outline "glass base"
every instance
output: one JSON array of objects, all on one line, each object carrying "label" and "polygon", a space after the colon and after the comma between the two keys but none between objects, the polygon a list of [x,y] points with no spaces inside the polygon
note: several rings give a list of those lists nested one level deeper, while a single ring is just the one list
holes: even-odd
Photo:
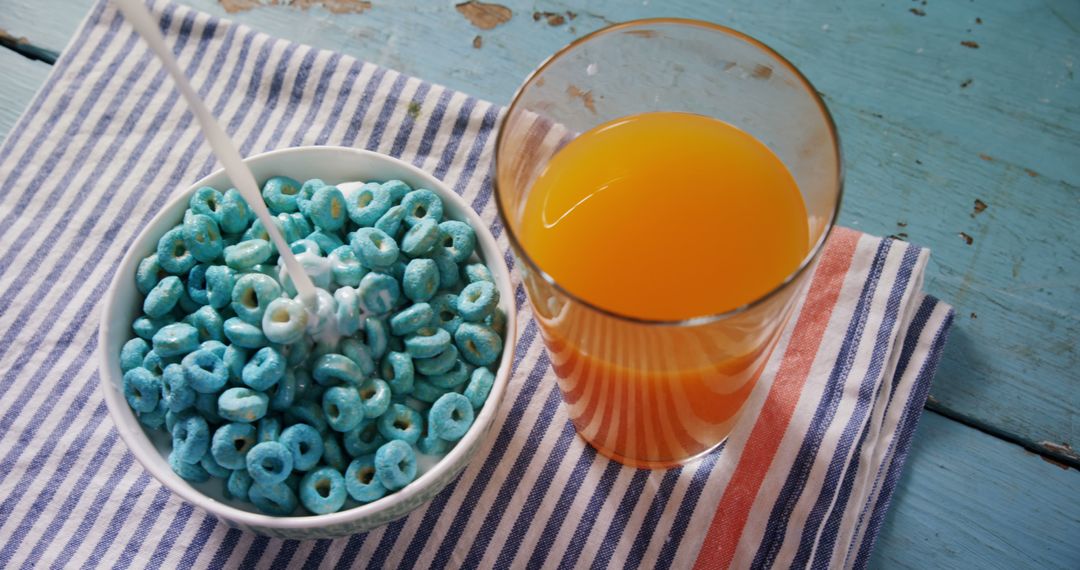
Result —
[{"label": "glass base", "polygon": [[730,435],[726,436],[714,445],[702,451],[688,457],[669,461],[655,461],[643,460],[624,456],[602,446],[595,445],[580,434],[575,427],[575,434],[584,442],[605,457],[629,467],[641,469],[668,469],[685,465],[698,460],[722,446]]}]

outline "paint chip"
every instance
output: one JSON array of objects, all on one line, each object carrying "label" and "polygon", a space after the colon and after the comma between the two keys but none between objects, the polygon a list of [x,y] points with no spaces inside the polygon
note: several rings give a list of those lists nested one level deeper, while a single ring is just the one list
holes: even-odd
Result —
[{"label": "paint chip", "polygon": [[979,49],[980,45],[976,42],[974,41],[966,40],[960,42],[961,45],[972,49]]},{"label": "paint chip", "polygon": [[964,232],[961,232],[958,234],[965,242],[969,246],[973,244],[973,237],[968,234]]},{"label": "paint chip", "polygon": [[970,217],[974,217],[978,214],[984,211],[988,206],[987,204],[980,199],[975,199],[974,204],[973,211]]},{"label": "paint chip", "polygon": [[467,2],[461,3],[455,5],[456,10],[469,20],[471,24],[481,29],[489,30],[510,20],[512,16],[512,11],[505,6],[499,4],[479,2],[475,0],[471,0]]},{"label": "paint chip", "polygon": [[475,36],[472,42],[472,47],[476,49],[480,49],[482,46],[482,38],[480,35],[476,35],[478,36]]}]

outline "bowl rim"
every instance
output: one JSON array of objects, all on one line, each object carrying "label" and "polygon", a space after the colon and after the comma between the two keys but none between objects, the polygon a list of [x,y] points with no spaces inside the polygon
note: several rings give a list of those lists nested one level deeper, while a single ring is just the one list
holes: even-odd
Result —
[{"label": "bowl rim", "polygon": [[[301,146],[268,151],[244,158],[246,164],[269,161],[287,154],[316,153],[342,153],[390,163],[406,170],[443,198],[453,200],[475,230],[481,251],[491,248],[498,254],[495,260],[485,258],[484,262],[495,275],[497,287],[509,289],[503,308],[507,316],[504,346],[492,390],[466,435],[430,469],[404,488],[376,501],[334,513],[319,515],[280,517],[242,510],[206,495],[174,473],[160,454],[148,452],[145,443],[152,444],[118,390],[113,389],[109,365],[116,356],[107,351],[111,321],[107,317],[115,312],[119,303],[130,302],[118,299],[118,282],[137,265],[136,252],[154,229],[166,222],[165,216],[179,201],[187,201],[196,190],[215,178],[225,175],[223,167],[206,175],[169,200],[131,242],[107,290],[98,328],[98,367],[100,374],[99,391],[103,394],[109,414],[121,438],[138,461],[162,484],[181,498],[224,520],[249,526],[283,530],[314,529],[350,523],[412,503],[432,484],[444,478],[446,473],[463,460],[470,446],[462,443],[486,435],[507,389],[517,340],[517,312],[510,275],[497,240],[475,210],[461,197],[435,176],[403,160],[373,151],[340,146]],[[401,513],[404,517],[414,507]]]}]

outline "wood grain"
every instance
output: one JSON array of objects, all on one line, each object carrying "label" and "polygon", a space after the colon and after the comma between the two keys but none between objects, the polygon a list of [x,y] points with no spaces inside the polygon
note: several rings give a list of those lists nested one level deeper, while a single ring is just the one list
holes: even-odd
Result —
[{"label": "wood grain", "polygon": [[0,141],[2,141],[20,116],[36,92],[39,86],[43,84],[52,66],[39,61],[33,61],[6,49],[0,48],[0,66],[4,79],[4,85],[0,90]]},{"label": "wood grain", "polygon": [[1080,568],[1080,495],[1080,472],[1063,469],[1023,450],[932,413],[923,414],[906,467],[872,557],[872,568],[1003,569],[1037,568]]}]

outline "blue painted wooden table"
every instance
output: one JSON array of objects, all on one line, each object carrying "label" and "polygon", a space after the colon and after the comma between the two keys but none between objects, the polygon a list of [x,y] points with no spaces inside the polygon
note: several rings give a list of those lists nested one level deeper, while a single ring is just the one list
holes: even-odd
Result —
[{"label": "blue painted wooden table", "polygon": [[[187,0],[193,6],[285,38],[339,51],[504,103],[521,80],[541,60],[573,38],[616,21],[653,16],[697,17],[734,27],[764,40],[799,66],[823,94],[838,123],[846,155],[847,181],[842,223],[864,231],[911,240],[934,249],[926,290],[954,304],[959,317],[933,388],[908,466],[873,559],[879,567],[1080,567],[1080,425],[1080,376],[1076,342],[1080,335],[1080,234],[1072,228],[1080,213],[1080,87],[1074,69],[1080,56],[1080,3],[1075,0],[899,1],[872,3],[731,0],[727,2],[575,0],[489,4],[392,0]],[[0,85],[0,135],[7,134],[88,8],[90,0],[0,0]]]}]

